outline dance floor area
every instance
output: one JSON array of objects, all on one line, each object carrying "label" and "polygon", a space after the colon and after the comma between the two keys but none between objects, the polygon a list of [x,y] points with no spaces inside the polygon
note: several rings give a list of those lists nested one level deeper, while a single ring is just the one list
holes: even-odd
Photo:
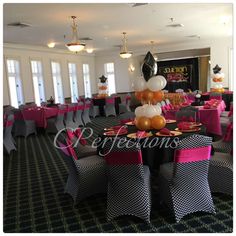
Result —
[{"label": "dance floor area", "polygon": [[[11,152],[11,155],[4,155],[4,190],[3,229],[5,233],[14,232],[36,232],[40,233],[45,232],[75,232],[79,233],[86,232],[102,232],[107,233],[116,232],[120,233],[153,232],[169,233],[174,232],[199,233],[232,232],[233,228],[233,197],[222,194],[213,194],[213,199],[216,211],[215,215],[202,212],[191,214],[186,216],[177,224],[171,212],[167,207],[158,203],[158,180],[157,175],[153,172],[152,179],[152,201],[151,224],[147,224],[139,218],[128,216],[118,218],[110,222],[106,221],[106,195],[101,194],[85,199],[74,206],[73,201],[70,195],[64,193],[64,186],[67,179],[68,169],[62,158],[60,151],[53,147],[54,135],[49,135],[43,132],[38,132],[37,136],[31,135],[26,139],[22,137],[16,138],[17,152]],[[108,118],[100,117],[92,120],[92,123],[86,126],[93,128],[94,134],[89,141],[91,142],[103,128],[118,124],[118,118]]]}]

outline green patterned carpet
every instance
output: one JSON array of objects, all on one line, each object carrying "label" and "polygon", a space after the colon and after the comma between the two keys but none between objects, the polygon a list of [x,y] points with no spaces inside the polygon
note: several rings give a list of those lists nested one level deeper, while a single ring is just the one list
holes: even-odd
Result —
[{"label": "green patterned carpet", "polygon": [[[95,232],[118,232],[122,233],[135,232],[189,232],[197,233],[232,232],[233,224],[233,201],[232,197],[221,194],[214,194],[213,198],[216,210],[216,214],[196,213],[184,217],[179,223],[175,223],[173,216],[165,206],[158,204],[156,194],[153,190],[151,221],[152,225],[149,225],[137,218],[133,217],[121,217],[111,222],[106,221],[106,195],[98,195],[85,199],[74,208],[72,198],[68,195],[63,193],[64,187],[67,177],[67,168],[61,157],[60,152],[53,147],[53,135],[48,135],[40,132],[37,136],[31,135],[26,139],[19,137],[16,139],[17,145],[17,152],[12,152],[10,156],[4,154],[4,217],[4,232]],[[89,140],[91,141],[101,129],[117,123],[114,118],[96,118],[96,126],[94,123],[89,125],[95,130],[95,135]],[[152,182],[154,191],[155,189],[155,175]]]}]

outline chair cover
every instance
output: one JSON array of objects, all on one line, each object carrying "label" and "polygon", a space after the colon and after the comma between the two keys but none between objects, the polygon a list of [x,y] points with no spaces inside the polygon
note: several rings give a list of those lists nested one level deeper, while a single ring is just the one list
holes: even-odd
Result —
[{"label": "chair cover", "polygon": [[192,122],[196,121],[196,111],[188,110],[180,110],[182,111],[177,111],[176,114],[176,120],[179,121],[192,121]]},{"label": "chair cover", "polygon": [[76,160],[72,157],[70,152],[67,147],[69,143],[61,140],[57,142],[63,154],[63,158],[66,163],[68,167],[69,173],[65,187],[64,192],[70,194],[72,197],[75,205],[80,201],[89,196],[99,193],[106,193],[107,189],[106,165],[105,161],[102,157],[95,155],[89,156],[85,158]]},{"label": "chair cover", "polygon": [[[119,139],[115,141],[113,146],[112,142],[107,142],[104,149],[105,153],[105,159],[107,163],[108,184],[107,205],[107,221],[111,220],[116,217],[124,215],[133,215],[138,217],[146,221],[146,222],[150,222],[151,201],[150,184],[150,172],[148,166],[143,166],[142,161],[142,157],[140,147],[135,147],[133,142],[129,143],[129,146],[133,146],[131,148],[125,147],[121,149],[117,146]],[[112,150],[109,149],[112,147]]]},{"label": "chair cover", "polygon": [[92,99],[89,113],[90,117],[96,118],[94,117],[99,116],[100,116],[100,110],[99,106],[95,105],[94,104]]},{"label": "chair cover", "polygon": [[65,128],[64,121],[64,112],[65,106],[58,106],[58,112],[57,116],[53,118],[47,119],[47,123],[46,132],[51,133],[56,133]]},{"label": "chair cover", "polygon": [[76,105],[75,104],[72,104],[68,105],[68,110],[65,115],[64,119],[65,127],[68,128],[75,128],[79,127],[77,125],[74,121],[74,109]]},{"label": "chair cover", "polygon": [[77,109],[75,113],[74,120],[76,127],[84,126],[82,119],[82,115],[84,107],[84,104],[82,102],[78,102]]},{"label": "chair cover", "polygon": [[115,103],[115,99],[114,97],[110,98],[112,97],[108,98],[106,98],[106,103],[104,107],[105,116],[107,117],[113,115],[111,116],[116,116]]},{"label": "chair cover", "polygon": [[203,211],[213,213],[215,213],[215,211],[208,182],[208,170],[212,138],[200,135],[193,135],[183,139],[179,142],[176,150],[175,151],[175,159],[173,163],[168,163],[161,165],[159,178],[160,184],[160,194],[161,200],[167,203],[169,207],[174,209],[175,218],[178,223],[182,217],[190,213],[198,211]]},{"label": "chair cover", "polygon": [[127,94],[124,101],[123,102],[119,104],[119,114],[121,114],[125,113],[129,111],[131,111],[130,106],[131,101],[131,97],[130,94]]},{"label": "chair cover", "polygon": [[91,102],[90,100],[86,100],[84,104],[84,108],[82,114],[82,119],[85,126],[87,123],[91,123],[91,121],[89,115],[90,110]]},{"label": "chair cover", "polygon": [[9,155],[12,150],[16,150],[15,144],[13,143],[15,143],[12,135],[12,131],[14,120],[14,115],[8,115],[6,119],[5,127],[4,128],[3,139],[3,143],[6,150]]},{"label": "chair cover", "polygon": [[218,152],[214,152],[214,154],[211,158],[210,162],[208,179],[211,192],[218,192],[228,194],[232,196],[233,194],[233,158],[231,154],[222,153]]}]

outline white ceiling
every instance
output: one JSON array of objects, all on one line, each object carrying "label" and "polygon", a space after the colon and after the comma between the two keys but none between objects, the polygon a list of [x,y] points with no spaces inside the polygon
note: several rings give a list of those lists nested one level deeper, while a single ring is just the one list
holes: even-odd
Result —
[{"label": "white ceiling", "polygon": [[[232,35],[232,17],[233,6],[229,3],[222,4],[208,3],[209,4],[195,3],[184,4],[178,3],[167,4],[161,3],[151,3],[137,7],[132,7],[132,4],[124,3],[109,3],[86,4],[78,3],[68,4],[64,3],[60,4],[51,4],[47,3],[39,4],[30,4],[26,3],[14,4],[3,4],[4,24],[3,31],[4,43],[10,43],[36,45],[45,46],[50,41],[56,41],[56,48],[65,48],[64,44],[71,40],[71,21],[70,16],[74,15],[78,17],[78,21],[79,37],[89,37],[93,39],[92,44],[97,51],[108,50],[118,50],[113,46],[122,44],[122,32],[127,32],[128,44],[129,50],[134,50],[141,47],[150,47],[150,41],[153,40],[159,45],[163,45],[187,42],[197,40],[203,40]],[[32,24],[32,27],[20,28],[6,25],[14,22],[22,22]],[[170,28],[165,26],[172,23],[170,18],[174,18],[173,23],[180,23],[185,25],[181,28]],[[199,35],[201,39],[186,37],[191,35]],[[225,18],[227,22],[224,24]]]}]

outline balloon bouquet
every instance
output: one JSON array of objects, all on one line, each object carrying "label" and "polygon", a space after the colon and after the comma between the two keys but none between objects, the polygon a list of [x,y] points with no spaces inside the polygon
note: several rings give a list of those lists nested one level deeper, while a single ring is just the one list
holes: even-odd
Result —
[{"label": "balloon bouquet", "polygon": [[100,82],[98,84],[98,97],[100,98],[104,98],[108,96],[108,89],[107,78],[103,75],[99,78]]},{"label": "balloon bouquet", "polygon": [[212,92],[224,93],[224,89],[222,83],[224,78],[224,74],[220,72],[221,70],[221,69],[218,65],[218,63],[213,69],[213,73],[212,78],[213,84],[212,82],[213,87],[211,89]]},{"label": "balloon bouquet", "polygon": [[157,64],[154,59],[151,53],[149,51],[144,59],[144,62],[142,66],[142,70],[143,76],[136,79],[133,84],[135,92],[135,97],[141,102],[142,106],[137,107],[135,110],[135,123],[136,127],[140,130],[161,129],[166,126],[166,120],[161,114],[162,112],[161,107],[156,104],[164,99],[164,94],[162,90],[166,85],[167,81],[163,76],[159,75],[155,76],[157,72]]}]

